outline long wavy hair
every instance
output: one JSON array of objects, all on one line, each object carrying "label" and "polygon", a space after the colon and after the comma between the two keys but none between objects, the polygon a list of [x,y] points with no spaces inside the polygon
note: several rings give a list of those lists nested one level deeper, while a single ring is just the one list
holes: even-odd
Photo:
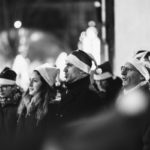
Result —
[{"label": "long wavy hair", "polygon": [[18,108],[18,112],[19,118],[25,113],[26,116],[30,115],[31,113],[35,113],[35,117],[36,117],[38,123],[44,116],[45,116],[48,111],[48,104],[51,100],[55,99],[56,95],[56,91],[55,87],[50,87],[49,85],[40,74],[38,71],[34,71],[39,75],[42,82],[41,87],[40,85],[39,91],[36,95],[32,96],[29,93],[29,89],[25,92],[20,104]]}]

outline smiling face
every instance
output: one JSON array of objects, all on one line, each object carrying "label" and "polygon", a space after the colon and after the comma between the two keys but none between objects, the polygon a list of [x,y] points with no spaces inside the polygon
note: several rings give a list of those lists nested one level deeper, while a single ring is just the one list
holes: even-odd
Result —
[{"label": "smiling face", "polygon": [[39,74],[35,71],[34,71],[31,76],[30,79],[29,89],[29,93],[32,97],[33,96],[37,93],[38,93],[40,88],[42,84],[41,78]]},{"label": "smiling face", "polygon": [[130,89],[134,87],[140,83],[140,82],[144,80],[144,78],[139,72],[132,64],[128,63],[125,64],[125,65],[121,67],[121,71],[122,79],[123,82],[122,83],[124,88],[126,89]]}]

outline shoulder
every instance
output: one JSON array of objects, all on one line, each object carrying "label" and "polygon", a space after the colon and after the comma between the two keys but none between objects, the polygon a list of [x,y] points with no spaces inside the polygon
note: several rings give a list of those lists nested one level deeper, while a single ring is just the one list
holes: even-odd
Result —
[{"label": "shoulder", "polygon": [[98,93],[94,90],[93,89],[89,89],[86,91],[88,96],[91,96],[98,97]]}]

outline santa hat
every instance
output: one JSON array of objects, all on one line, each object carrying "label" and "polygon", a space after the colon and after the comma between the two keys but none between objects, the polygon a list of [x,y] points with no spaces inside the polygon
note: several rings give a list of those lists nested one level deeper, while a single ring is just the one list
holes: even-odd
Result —
[{"label": "santa hat", "polygon": [[146,67],[150,69],[150,51],[146,50],[138,50],[135,55],[134,58],[135,58],[141,61],[145,64]]},{"label": "santa hat", "polygon": [[108,61],[104,63],[100,65],[99,65],[95,71],[94,76],[93,74],[93,79],[96,80],[104,80],[110,78],[112,78],[113,77],[112,70],[110,63]]},{"label": "santa hat", "polygon": [[5,67],[0,74],[0,85],[12,85],[16,84],[16,76],[17,76],[16,72],[9,68],[10,67]]},{"label": "santa hat", "polygon": [[146,81],[149,81],[150,77],[150,73],[149,75],[150,69],[150,51],[146,50],[138,50],[132,59],[128,61],[130,63],[139,71],[142,76],[143,74],[143,78],[144,77]]},{"label": "santa hat", "polygon": [[85,52],[81,50],[77,50],[75,51],[74,51],[70,54],[67,56],[66,63],[70,63],[77,67],[78,68],[86,73],[87,73],[89,74],[91,70],[92,62],[92,60],[95,64],[96,66],[96,62],[93,56],[92,55]]},{"label": "santa hat", "polygon": [[51,67],[48,63],[41,65],[34,69],[34,70],[39,72],[40,74],[49,85],[52,86],[56,83],[59,75],[60,71],[59,69],[55,67]]}]

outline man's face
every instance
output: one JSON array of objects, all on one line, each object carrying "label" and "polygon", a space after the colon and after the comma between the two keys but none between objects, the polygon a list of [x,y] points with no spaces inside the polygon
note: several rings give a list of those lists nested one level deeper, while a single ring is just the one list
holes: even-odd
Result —
[{"label": "man's face", "polygon": [[13,87],[12,85],[0,85],[0,97],[9,97],[12,91]]},{"label": "man's face", "polygon": [[76,67],[72,64],[71,63],[67,63],[65,68],[64,69],[65,74],[66,82],[71,83],[75,82],[76,81],[82,77],[81,74],[81,70]]},{"label": "man's face", "polygon": [[144,78],[135,68],[132,64],[128,63],[125,64],[125,65],[121,67],[121,71],[122,79],[123,83],[122,81],[123,86],[125,89],[129,89],[134,87],[140,83]]}]

